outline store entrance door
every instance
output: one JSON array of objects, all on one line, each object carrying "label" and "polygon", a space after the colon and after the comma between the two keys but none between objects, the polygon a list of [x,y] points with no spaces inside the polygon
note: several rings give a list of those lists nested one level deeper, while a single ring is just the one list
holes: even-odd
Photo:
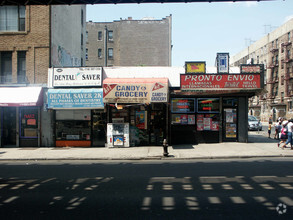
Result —
[{"label": "store entrance door", "polygon": [[95,146],[105,147],[106,137],[106,115],[103,111],[95,110],[93,111],[92,120],[92,146],[97,147]]},{"label": "store entrance door", "polygon": [[237,118],[237,109],[235,108],[224,108],[223,111],[223,141],[237,141],[238,138],[237,133],[238,135]]},{"label": "store entrance door", "polygon": [[150,145],[161,146],[163,142],[163,140],[165,136],[166,118],[165,114],[166,115],[164,110],[160,110],[162,111],[151,111],[151,117],[150,124],[151,122],[150,133]]},{"label": "store entrance door", "polygon": [[2,146],[6,147],[9,146],[15,147],[16,143],[16,108],[14,107],[4,107],[6,108],[2,108],[2,114],[1,119],[2,117]]}]

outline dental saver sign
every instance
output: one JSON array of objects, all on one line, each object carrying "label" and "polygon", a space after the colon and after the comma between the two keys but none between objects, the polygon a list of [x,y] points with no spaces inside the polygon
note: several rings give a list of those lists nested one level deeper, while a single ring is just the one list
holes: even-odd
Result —
[{"label": "dental saver sign", "polygon": [[102,85],[102,68],[100,67],[80,67],[78,68],[54,68],[53,71],[53,86],[56,87],[84,87],[88,86],[101,87]]},{"label": "dental saver sign", "polygon": [[164,103],[168,101],[168,85],[160,82],[151,83],[129,84],[103,84],[103,89],[104,103],[148,103],[159,102]]}]

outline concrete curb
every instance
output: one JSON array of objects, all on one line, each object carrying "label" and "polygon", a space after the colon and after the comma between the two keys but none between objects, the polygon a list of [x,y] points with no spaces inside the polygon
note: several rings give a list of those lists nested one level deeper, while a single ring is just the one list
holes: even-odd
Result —
[{"label": "concrete curb", "polygon": [[289,158],[293,157],[293,155],[242,155],[244,156],[241,155],[237,156],[216,156],[196,157],[184,158],[166,157],[162,156],[156,157],[140,157],[134,158],[136,157],[130,158],[76,158],[78,157],[72,158],[4,158],[0,158],[0,161],[50,161],[63,160],[72,161],[76,160],[83,161],[95,160],[99,161],[103,161],[131,160],[136,160],[134,161],[143,160],[167,160],[165,161],[172,160],[199,160],[208,159],[212,160],[217,159],[239,159],[260,158]]}]

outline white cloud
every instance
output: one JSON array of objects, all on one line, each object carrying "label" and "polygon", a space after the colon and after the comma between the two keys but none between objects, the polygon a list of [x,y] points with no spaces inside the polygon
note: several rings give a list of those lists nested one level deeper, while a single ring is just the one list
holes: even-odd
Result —
[{"label": "white cloud", "polygon": [[288,15],[290,16],[285,17],[284,23],[285,23],[290,20],[293,19],[293,15]]}]

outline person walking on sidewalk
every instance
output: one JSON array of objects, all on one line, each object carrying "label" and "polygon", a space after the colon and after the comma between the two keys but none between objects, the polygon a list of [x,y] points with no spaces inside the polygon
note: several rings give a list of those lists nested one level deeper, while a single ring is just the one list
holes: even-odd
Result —
[{"label": "person walking on sidewalk", "polygon": [[272,138],[270,137],[271,135],[271,131],[272,125],[270,123],[268,126],[268,138]]},{"label": "person walking on sidewalk", "polygon": [[285,146],[288,144],[290,144],[291,150],[293,150],[293,146],[292,148],[293,142],[292,138],[293,124],[293,119],[290,119],[287,124],[288,136],[288,138],[285,144]]},{"label": "person walking on sidewalk", "polygon": [[282,127],[281,125],[281,121],[277,121],[275,125],[275,132],[274,139],[278,139],[279,141],[279,134]]},{"label": "person walking on sidewalk", "polygon": [[285,122],[283,125],[282,123],[282,128],[280,133],[280,137],[281,141],[278,143],[278,147],[282,144],[284,144],[280,147],[283,149],[285,148],[286,144],[287,143],[285,143],[288,137],[288,133]]}]

